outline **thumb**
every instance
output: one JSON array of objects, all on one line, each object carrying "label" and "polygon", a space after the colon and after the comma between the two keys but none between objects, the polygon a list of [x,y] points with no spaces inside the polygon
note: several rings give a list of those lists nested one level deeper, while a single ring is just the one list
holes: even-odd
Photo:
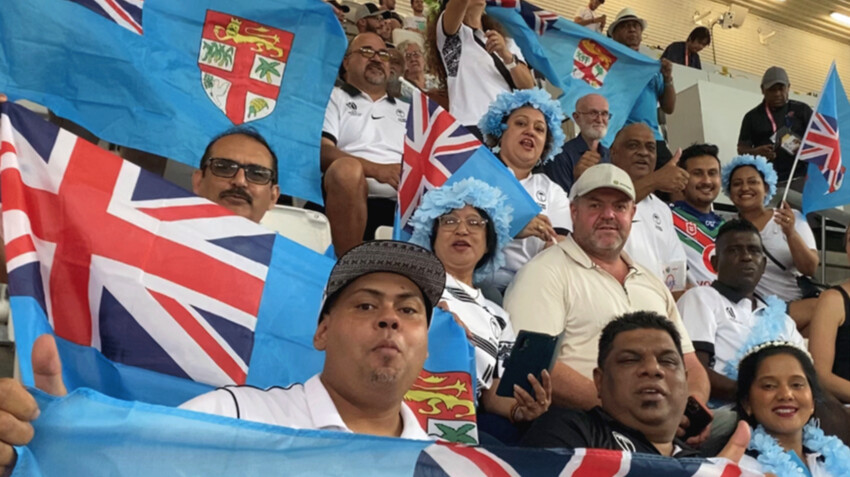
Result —
[{"label": "thumb", "polygon": [[746,450],[750,440],[751,431],[749,425],[743,420],[738,422],[737,428],[728,441],[725,447],[718,453],[717,457],[725,458],[737,463],[743,456]]},{"label": "thumb", "polygon": [[64,396],[67,392],[62,377],[62,366],[54,337],[50,334],[44,334],[35,340],[32,352],[32,362],[35,384],[37,388],[52,395],[59,396]]},{"label": "thumb", "polygon": [[677,167],[679,161],[682,154],[682,149],[678,148],[673,156],[670,160],[666,165],[670,167]]}]

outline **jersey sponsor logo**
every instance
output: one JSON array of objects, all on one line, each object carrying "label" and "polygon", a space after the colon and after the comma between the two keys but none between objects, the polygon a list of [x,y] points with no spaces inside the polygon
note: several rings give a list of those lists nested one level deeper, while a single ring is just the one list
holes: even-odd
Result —
[{"label": "jersey sponsor logo", "polygon": [[575,51],[573,62],[572,77],[584,81],[592,87],[598,89],[602,87],[606,76],[613,64],[617,61],[617,57],[596,41],[589,39],[582,39]]},{"label": "jersey sponsor logo", "polygon": [[371,116],[371,119],[375,120],[379,120],[384,118],[384,116],[380,116],[376,117],[373,113]]},{"label": "jersey sponsor logo", "polygon": [[547,196],[545,191],[539,190],[536,193],[536,198],[538,203],[541,207],[545,209],[545,204],[547,200]]},{"label": "jersey sponsor logo", "polygon": [[696,235],[697,233],[697,229],[696,225],[692,222],[687,222],[686,225],[686,233],[692,237]]},{"label": "jersey sponsor logo", "polygon": [[736,322],[738,321],[734,309],[730,306],[726,306],[726,311],[727,315],[731,321]]}]

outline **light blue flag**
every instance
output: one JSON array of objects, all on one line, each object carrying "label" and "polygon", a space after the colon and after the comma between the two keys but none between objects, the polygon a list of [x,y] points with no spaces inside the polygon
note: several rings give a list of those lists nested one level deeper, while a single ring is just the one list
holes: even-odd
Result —
[{"label": "light blue flag", "polygon": [[[804,215],[812,212],[850,204],[850,186],[843,182],[846,169],[845,161],[850,160],[850,136],[846,132],[843,137],[838,133],[842,130],[850,131],[850,104],[840,78],[833,62],[822,91],[818,105],[813,115],[800,147],[798,160],[808,163],[807,180],[803,191],[802,206]],[[803,163],[796,166],[801,168]]]},{"label": "light blue flag", "polygon": [[660,62],[637,52],[596,32],[537,7],[527,1],[522,1],[520,10],[490,5],[486,9],[487,14],[499,21],[521,49],[525,58],[531,66],[539,71],[555,86],[564,92],[558,99],[566,116],[571,115],[579,98],[591,93],[600,94],[608,100],[612,116],[609,122],[608,133],[602,142],[606,147],[611,144],[616,133],[624,125],[640,94],[650,81],[660,71]]},{"label": "light blue flag", "polygon": [[57,114],[80,124],[105,140],[167,157],[196,167],[210,138],[240,123],[257,129],[268,141],[280,160],[280,186],[284,193],[321,203],[319,142],[325,109],[346,44],[345,36],[330,6],[319,0],[254,0],[245,3],[226,0],[144,0],[141,26],[134,19],[128,23],[122,5],[140,6],[143,2],[74,0],[7,0],[0,11],[0,89],[13,99],[25,98],[47,106]]}]

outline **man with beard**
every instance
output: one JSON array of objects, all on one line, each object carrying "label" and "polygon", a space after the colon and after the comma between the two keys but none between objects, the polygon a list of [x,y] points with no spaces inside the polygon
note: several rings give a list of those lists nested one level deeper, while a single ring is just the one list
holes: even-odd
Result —
[{"label": "man with beard", "polygon": [[377,226],[393,224],[397,191],[400,178],[408,105],[387,94],[391,55],[380,36],[373,33],[362,33],[352,40],[343,60],[347,83],[335,88],[332,92],[325,115],[321,145],[321,162],[326,214],[330,222],[332,239],[336,254],[340,256],[365,239],[373,237]]},{"label": "man with beard", "polygon": [[568,193],[575,180],[588,168],[598,163],[610,163],[609,150],[599,142],[606,135],[610,115],[608,102],[603,96],[596,94],[589,94],[578,99],[572,117],[581,132],[578,136],[564,144],[560,153],[544,164],[543,171],[552,181],[558,184]]},{"label": "man with beard", "polygon": [[683,151],[678,163],[688,174],[688,181],[683,193],[683,200],[676,201],[672,207],[673,223],[679,238],[683,245],[687,256],[688,268],[688,283],[693,286],[710,285],[716,278],[716,273],[709,259],[713,255],[717,233],[724,220],[713,211],[713,203],[720,191],[721,182],[720,165],[717,146],[706,144],[694,144]]},{"label": "man with beard", "polygon": [[708,379],[695,354],[669,290],[657,277],[622,251],[630,232],[635,211],[633,183],[626,172],[611,164],[598,164],[585,171],[574,184],[570,196],[573,233],[564,240],[540,253],[520,269],[506,293],[504,307],[508,311],[515,330],[527,330],[556,335],[565,332],[557,361],[552,371],[553,402],[556,406],[590,409],[599,404],[599,398],[593,382],[593,370],[596,365],[599,330],[622,314],[637,311],[651,311],[667,318],[676,326],[682,336],[685,368],[688,372],[688,392],[703,404],[708,399]]},{"label": "man with beard", "polygon": [[381,9],[373,3],[365,3],[356,10],[354,21],[360,34],[367,32],[379,34],[383,28],[384,19],[382,14],[386,11]]}]

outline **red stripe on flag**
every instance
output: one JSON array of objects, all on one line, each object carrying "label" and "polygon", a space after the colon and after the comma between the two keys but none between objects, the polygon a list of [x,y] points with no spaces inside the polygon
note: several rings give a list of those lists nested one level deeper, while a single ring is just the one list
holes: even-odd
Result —
[{"label": "red stripe on flag", "polygon": [[142,33],[142,29],[131,16],[126,13],[123,8],[118,5],[112,0],[105,0],[116,13],[132,27],[136,32],[140,34]]},{"label": "red stripe on flag", "polygon": [[188,310],[172,298],[153,291],[148,290],[151,294],[175,320],[213,360],[236,384],[245,384],[246,374],[228,352],[216,341]]},{"label": "red stripe on flag", "polygon": [[201,205],[193,205],[179,206],[160,208],[139,208],[140,211],[159,220],[166,221],[174,221],[201,218],[211,218],[234,215],[232,212],[217,204],[205,204]]},{"label": "red stripe on flag", "polygon": [[34,243],[30,235],[23,235],[11,241],[5,245],[5,253],[7,262],[21,255],[28,253],[35,252],[35,248]]},{"label": "red stripe on flag", "polygon": [[586,449],[586,452],[579,467],[570,475],[573,477],[602,477],[615,476],[619,471],[622,465],[623,453],[618,451],[603,449]]},{"label": "red stripe on flag", "polygon": [[731,463],[726,465],[720,477],[738,477],[742,475],[742,471],[738,465],[733,463]]},{"label": "red stripe on flag", "polygon": [[480,469],[483,473],[489,477],[513,477],[506,471],[502,465],[495,461],[490,457],[474,448],[461,445],[448,445],[448,448],[457,454],[467,459]]}]

